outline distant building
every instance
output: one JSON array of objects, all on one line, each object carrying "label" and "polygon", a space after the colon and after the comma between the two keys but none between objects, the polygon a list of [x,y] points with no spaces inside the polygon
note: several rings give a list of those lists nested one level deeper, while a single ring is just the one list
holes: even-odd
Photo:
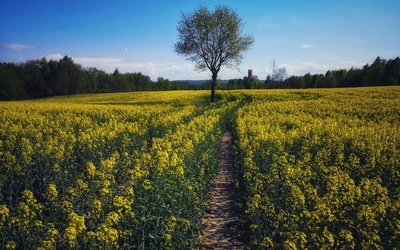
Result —
[{"label": "distant building", "polygon": [[248,78],[251,78],[253,74],[253,69],[248,69]]}]

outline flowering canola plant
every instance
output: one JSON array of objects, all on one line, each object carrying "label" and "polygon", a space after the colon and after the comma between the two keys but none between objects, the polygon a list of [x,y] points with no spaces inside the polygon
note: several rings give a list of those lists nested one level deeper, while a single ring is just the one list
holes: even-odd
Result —
[{"label": "flowering canola plant", "polygon": [[200,225],[200,220],[208,186],[217,168],[219,139],[223,125],[223,113],[230,107],[222,102],[214,106],[207,105],[208,93],[201,91],[175,91],[170,92],[105,94],[64,97],[36,101],[2,102],[0,106],[0,228],[2,248],[18,249],[22,248],[43,249],[67,248],[88,249],[98,248],[102,249],[135,248],[141,249],[158,248],[192,248],[196,243]]},{"label": "flowering canola plant", "polygon": [[236,186],[243,189],[243,202],[239,204],[247,221],[253,248],[307,249],[312,248],[391,248],[400,245],[399,165],[400,153],[400,88],[396,87],[381,88],[310,90],[220,91],[217,103],[208,104],[208,92],[196,91],[144,92],[69,96],[30,101],[0,102],[0,231],[1,237],[0,246],[4,249],[126,249],[191,249],[196,247],[208,191],[218,166],[220,138],[224,129],[230,128],[234,135]]},{"label": "flowering canola plant", "polygon": [[400,245],[400,201],[400,88],[396,87],[376,88],[314,90],[261,91],[247,92],[249,102],[238,109],[234,126],[237,135],[236,166],[240,182],[246,194],[246,213],[250,227],[252,247],[257,248],[300,249],[392,249]]}]

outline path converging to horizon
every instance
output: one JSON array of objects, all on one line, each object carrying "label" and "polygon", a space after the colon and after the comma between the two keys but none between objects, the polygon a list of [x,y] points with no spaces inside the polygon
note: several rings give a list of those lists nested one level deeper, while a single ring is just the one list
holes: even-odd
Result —
[{"label": "path converging to horizon", "polygon": [[251,249],[246,242],[247,238],[246,235],[247,233],[242,230],[242,223],[239,210],[237,205],[239,197],[236,191],[232,165],[233,163],[233,159],[232,136],[230,132],[225,132],[222,137],[221,156],[217,175],[212,184],[208,195],[209,197],[208,203],[202,221],[204,228],[199,238],[200,244],[199,249]]}]

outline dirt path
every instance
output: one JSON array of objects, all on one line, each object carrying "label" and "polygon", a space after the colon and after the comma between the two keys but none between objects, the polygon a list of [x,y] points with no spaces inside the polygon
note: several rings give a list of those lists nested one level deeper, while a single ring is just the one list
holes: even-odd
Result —
[{"label": "dirt path", "polygon": [[212,184],[209,194],[209,201],[202,222],[204,229],[199,238],[200,244],[199,249],[250,249],[246,241],[247,237],[241,226],[241,220],[237,205],[239,197],[236,192],[232,166],[233,160],[232,137],[231,132],[225,132],[222,138],[221,157],[217,175]]}]

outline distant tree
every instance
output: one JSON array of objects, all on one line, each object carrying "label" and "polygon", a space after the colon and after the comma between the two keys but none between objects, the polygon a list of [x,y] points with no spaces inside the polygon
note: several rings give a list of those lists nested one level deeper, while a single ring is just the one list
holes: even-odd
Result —
[{"label": "distant tree", "polygon": [[271,75],[267,75],[266,80],[264,82],[266,88],[273,86],[272,85],[272,79]]},{"label": "distant tree", "polygon": [[177,29],[179,33],[179,40],[174,46],[175,52],[179,54],[187,57],[187,59],[195,63],[197,70],[203,71],[208,68],[212,73],[211,96],[211,102],[215,101],[215,90],[218,74],[222,66],[237,69],[243,58],[243,52],[249,50],[254,41],[253,35],[248,35],[242,36],[241,33],[244,25],[242,20],[236,12],[230,8],[226,6],[219,5],[215,7],[214,11],[210,11],[206,7],[202,5],[192,13],[182,14],[182,19],[179,23]]},{"label": "distant tree", "polygon": [[230,79],[227,83],[227,88],[230,89],[241,89],[243,88],[242,79],[238,78],[240,79]]},{"label": "distant tree", "polygon": [[80,89],[82,93],[95,93],[99,91],[99,84],[100,86],[99,80],[99,76],[100,72],[97,68],[93,67],[89,67],[85,72],[85,78],[84,85],[82,85]]},{"label": "distant tree", "polygon": [[393,60],[392,59],[387,62],[384,73],[384,83],[390,85],[399,85],[400,83],[400,58],[398,57]]},{"label": "distant tree", "polygon": [[384,71],[387,61],[382,59],[378,56],[375,60],[371,65],[366,67],[365,72],[363,76],[363,85],[366,86],[372,86],[383,85],[384,77]]},{"label": "distant tree", "polygon": [[285,84],[286,84],[291,88],[304,88],[305,86],[305,84],[303,80],[303,77],[299,76],[292,76],[287,79],[286,78]]},{"label": "distant tree", "polygon": [[83,69],[82,69],[81,65],[77,64],[75,64],[71,57],[65,56],[58,62],[58,76],[57,74],[58,82],[58,88],[56,94],[59,95],[67,95],[76,94],[77,92],[78,87],[81,82]]},{"label": "distant tree", "polygon": [[311,86],[314,88],[318,88],[322,87],[322,84],[324,79],[324,75],[322,74],[316,74],[312,76],[311,81]]},{"label": "distant tree", "polygon": [[119,74],[119,71],[117,67],[114,71],[113,76],[115,77],[119,76],[120,72]]},{"label": "distant tree", "polygon": [[123,92],[132,91],[133,88],[131,84],[130,83],[130,78],[129,74],[126,73],[121,75],[118,69],[115,69],[113,75],[112,73],[113,79],[113,84],[112,86],[113,92]]},{"label": "distant tree", "polygon": [[13,63],[0,63],[0,100],[5,100],[22,99],[27,98],[27,94],[25,90],[22,67],[17,65]]},{"label": "distant tree", "polygon": [[40,98],[45,96],[46,90],[46,85],[45,78],[42,72],[43,61],[39,60],[28,60],[24,65],[23,69],[24,75],[25,89],[28,94],[31,98]]},{"label": "distant tree", "polygon": [[140,72],[132,74],[131,78],[131,82],[133,80],[136,92],[137,91],[144,91],[151,90],[152,88],[152,82],[149,76],[145,75],[144,75]]},{"label": "distant tree", "polygon": [[311,85],[312,79],[312,75],[310,73],[306,73],[303,77],[303,81],[305,89],[306,88],[310,88],[313,86]]},{"label": "distant tree", "polygon": [[340,69],[338,70],[334,70],[333,73],[334,76],[336,81],[337,86],[334,87],[343,87],[345,85],[348,72],[346,69]]},{"label": "distant tree", "polygon": [[283,81],[287,79],[288,75],[287,71],[285,67],[281,67],[283,68],[278,68],[278,70],[272,75],[272,79],[275,81],[283,82]]},{"label": "distant tree", "polygon": [[325,75],[324,82],[323,80],[322,87],[325,88],[331,88],[336,87],[336,80],[334,75],[331,70],[330,72],[329,70],[328,70]]},{"label": "distant tree", "polygon": [[171,81],[170,83],[169,79],[164,79],[163,77],[159,77],[158,76],[157,81],[153,86],[153,90],[167,90],[171,89]]},{"label": "distant tree", "polygon": [[99,82],[99,91],[102,92],[106,93],[109,92],[113,92],[113,88],[114,78],[113,76],[103,71],[99,71],[97,74],[97,75]]},{"label": "distant tree", "polygon": [[343,87],[358,87],[362,86],[363,78],[363,73],[364,71],[360,69],[356,69],[352,67],[347,73]]},{"label": "distant tree", "polygon": [[253,76],[249,77],[245,76],[242,81],[243,82],[241,82],[246,89],[252,89],[257,87],[259,81],[257,76]]}]

